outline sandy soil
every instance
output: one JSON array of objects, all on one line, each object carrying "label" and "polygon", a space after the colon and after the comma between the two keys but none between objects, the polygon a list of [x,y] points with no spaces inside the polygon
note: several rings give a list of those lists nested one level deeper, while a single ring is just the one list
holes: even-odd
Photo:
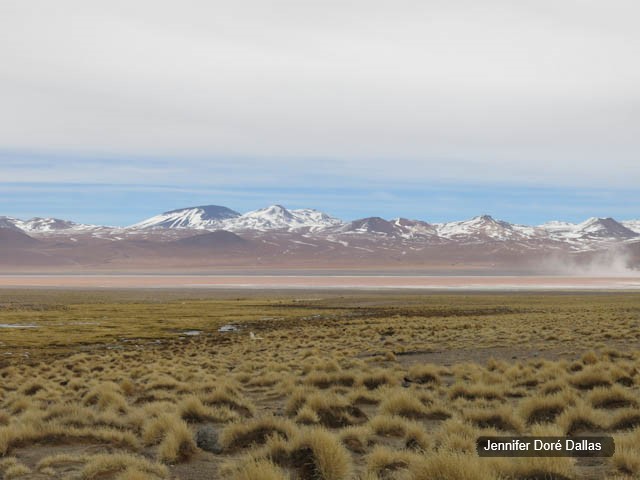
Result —
[{"label": "sandy soil", "polygon": [[0,287],[29,287],[94,288],[266,288],[341,288],[382,289],[404,288],[442,290],[567,290],[636,290],[640,289],[640,276],[616,277],[531,276],[407,276],[369,275],[355,276],[303,275],[0,275]]}]

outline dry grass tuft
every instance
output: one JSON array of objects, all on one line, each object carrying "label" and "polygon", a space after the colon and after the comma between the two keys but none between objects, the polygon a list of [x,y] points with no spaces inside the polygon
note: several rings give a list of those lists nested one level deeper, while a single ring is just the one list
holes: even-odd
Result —
[{"label": "dry grass tuft", "polygon": [[113,382],[104,382],[90,389],[84,397],[83,400],[84,405],[91,406],[96,406],[99,410],[113,409],[123,413],[127,411],[127,402],[122,393],[121,387]]},{"label": "dry grass tuft", "polygon": [[[304,413],[304,419],[301,415],[297,418],[304,424],[306,419],[309,423],[316,418],[318,423],[325,427],[334,428],[345,427],[351,425],[364,423],[368,418],[361,409],[356,406],[350,404],[346,398],[333,394],[312,393],[305,397],[301,403],[295,400],[289,403],[295,405],[299,411],[303,406],[307,409]],[[293,406],[287,410],[298,413]],[[314,417],[311,412],[315,413]]]},{"label": "dry grass tuft", "polygon": [[369,391],[365,388],[355,388],[350,391],[347,396],[350,403],[354,405],[376,405],[380,403],[380,390]]},{"label": "dry grass tuft", "polygon": [[303,431],[299,436],[297,436],[289,446],[289,460],[293,466],[299,470],[303,478],[318,478],[324,480],[342,480],[350,477],[353,470],[351,457],[338,438],[324,429],[314,428]]},{"label": "dry grass tuft", "polygon": [[591,366],[571,376],[569,382],[576,388],[583,390],[590,390],[599,387],[611,386],[611,381],[607,372],[594,366]]},{"label": "dry grass tuft", "polygon": [[217,422],[228,422],[239,418],[238,414],[233,410],[226,407],[220,408],[214,408],[204,405],[200,398],[194,395],[189,395],[181,400],[177,406],[178,413],[182,419],[190,423],[200,423],[208,421]]},{"label": "dry grass tuft", "polygon": [[371,453],[366,456],[366,463],[367,473],[375,478],[379,478],[383,479],[392,477],[399,471],[408,469],[410,464],[417,456],[409,451],[396,450],[382,446],[376,446]]},{"label": "dry grass tuft", "polygon": [[16,424],[0,427],[0,454],[4,455],[12,448],[26,445],[35,442],[61,444],[71,441],[81,441],[105,443],[111,445],[125,447],[136,451],[139,447],[138,439],[132,433],[109,428],[81,428],[71,427],[54,423],[45,423],[37,426],[26,423],[22,424]]},{"label": "dry grass tuft", "polygon": [[592,350],[591,350],[582,355],[582,362],[586,365],[593,365],[597,363],[598,361],[598,357],[597,353]]},{"label": "dry grass tuft", "polygon": [[271,461],[267,459],[258,459],[252,458],[244,461],[230,472],[229,477],[233,480],[289,480],[290,477],[280,468]]},{"label": "dry grass tuft", "polygon": [[512,432],[519,433],[524,430],[524,426],[520,418],[516,416],[512,408],[504,405],[496,408],[479,408],[470,410],[466,412],[466,418],[474,425],[479,428],[488,429],[494,429],[503,432]]},{"label": "dry grass tuft", "polygon": [[621,409],[614,414],[610,421],[609,426],[609,431],[622,431],[635,429],[640,426],[640,412],[636,409]]},{"label": "dry grass tuft", "polygon": [[409,467],[410,477],[413,480],[431,480],[435,479],[458,480],[497,480],[498,476],[494,472],[488,462],[475,456],[467,455],[451,452],[439,452],[433,455],[422,457],[412,462]]},{"label": "dry grass tuft", "polygon": [[147,479],[151,480],[156,479],[164,479],[170,477],[167,468],[162,465],[151,462],[143,457],[121,453],[116,454],[102,454],[83,457],[86,463],[80,474],[81,480],[88,480],[101,479],[108,475],[118,474],[122,475],[128,472],[140,472],[145,474]]},{"label": "dry grass tuft", "polygon": [[602,413],[593,409],[591,406],[579,400],[575,405],[568,408],[558,417],[556,423],[561,428],[565,435],[572,436],[579,434],[599,432],[605,429],[606,419]]},{"label": "dry grass tuft", "polygon": [[17,463],[10,466],[4,470],[2,478],[5,480],[11,480],[19,478],[24,477],[30,476],[32,472],[30,468],[23,464]]},{"label": "dry grass tuft", "polygon": [[339,435],[342,442],[345,446],[348,449],[352,452],[360,454],[365,453],[369,447],[373,444],[373,435],[371,429],[367,426],[351,426],[342,429]]},{"label": "dry grass tuft", "polygon": [[181,420],[173,414],[164,414],[158,417],[154,417],[147,420],[144,425],[142,433],[142,439],[146,446],[159,444],[173,426]]},{"label": "dry grass tuft", "polygon": [[640,474],[640,430],[637,430],[632,433],[617,436],[614,438],[615,446],[615,451],[611,461],[612,465],[616,471],[622,474],[631,476],[636,479]]},{"label": "dry grass tuft", "polygon": [[358,383],[363,386],[368,390],[374,390],[386,386],[392,386],[398,384],[399,382],[398,376],[386,370],[376,370],[376,371],[364,374],[358,379]]},{"label": "dry grass tuft", "polygon": [[458,383],[453,385],[450,389],[449,394],[450,398],[454,400],[460,398],[468,400],[497,400],[503,398],[504,392],[502,386],[497,384],[493,385],[479,384],[470,384],[466,383]]},{"label": "dry grass tuft", "polygon": [[327,389],[334,386],[338,386],[349,387],[353,386],[356,380],[353,374],[342,372],[334,372],[330,373],[322,372],[312,372],[305,379],[306,384],[322,389]]},{"label": "dry grass tuft", "polygon": [[182,462],[187,460],[198,450],[192,433],[187,424],[181,420],[177,420],[171,424],[158,448],[157,455],[160,460],[166,462]]},{"label": "dry grass tuft", "polygon": [[423,428],[420,424],[410,424],[407,428],[404,438],[404,447],[408,450],[420,452],[426,452],[432,448],[433,448],[433,442],[431,437]]},{"label": "dry grass tuft", "polygon": [[396,415],[411,419],[417,419],[426,418],[428,414],[428,411],[424,404],[410,391],[402,389],[404,390],[396,390],[389,393],[384,401],[380,405],[379,411],[384,414],[392,415]]},{"label": "dry grass tuft", "polygon": [[562,393],[543,397],[532,397],[525,399],[520,403],[519,408],[521,417],[525,420],[528,425],[532,425],[538,423],[546,423],[553,422],[565,409],[572,401],[568,395]]},{"label": "dry grass tuft", "polygon": [[387,415],[378,415],[371,419],[368,424],[372,431],[378,435],[388,437],[404,437],[411,423],[405,418],[399,416]]},{"label": "dry grass tuft", "polygon": [[592,406],[599,409],[615,409],[631,407],[638,407],[638,402],[634,396],[627,390],[618,385],[614,385],[613,387],[598,387],[593,389],[590,393],[588,399]]},{"label": "dry grass tuft", "polygon": [[575,472],[573,459],[564,457],[527,457],[523,458],[519,458],[517,462],[496,461],[496,466],[500,477],[512,480],[571,480],[577,477]]},{"label": "dry grass tuft", "polygon": [[255,415],[256,409],[252,402],[245,398],[241,398],[237,392],[226,389],[219,389],[209,393],[202,395],[201,400],[204,405],[220,407],[226,407],[236,412],[241,416],[249,418]]},{"label": "dry grass tuft", "polygon": [[287,440],[293,437],[297,430],[296,426],[290,421],[284,418],[271,417],[255,418],[245,423],[233,423],[225,427],[220,436],[219,440],[222,447],[227,451],[242,449],[264,444],[270,436],[280,436],[284,439]]},{"label": "dry grass tuft", "polygon": [[447,452],[469,454],[476,455],[476,439],[481,433],[469,423],[457,418],[453,418],[445,421],[435,435],[435,447],[438,452]]},{"label": "dry grass tuft", "polygon": [[421,384],[436,384],[440,382],[440,377],[439,368],[434,365],[422,365],[418,364],[411,367],[408,372],[408,378],[413,382]]}]

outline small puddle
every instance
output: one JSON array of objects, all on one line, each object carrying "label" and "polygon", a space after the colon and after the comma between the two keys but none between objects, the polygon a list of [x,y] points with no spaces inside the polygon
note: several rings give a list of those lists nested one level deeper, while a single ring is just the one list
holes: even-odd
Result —
[{"label": "small puddle", "polygon": [[38,328],[38,325],[30,324],[0,324],[0,328],[4,328],[23,329]]},{"label": "small puddle", "polygon": [[192,336],[197,336],[201,334],[203,332],[199,330],[189,330],[181,333],[181,335]]},{"label": "small puddle", "polygon": [[218,331],[223,333],[236,331],[240,328],[236,325],[228,324],[219,328]]}]

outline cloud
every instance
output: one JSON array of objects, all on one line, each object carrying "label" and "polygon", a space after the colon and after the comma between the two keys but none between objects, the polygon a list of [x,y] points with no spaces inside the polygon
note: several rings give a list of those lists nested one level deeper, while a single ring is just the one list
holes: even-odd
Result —
[{"label": "cloud", "polygon": [[[634,21],[640,13],[640,3],[623,0],[608,3],[568,0],[506,1],[378,1],[276,2],[136,1],[89,2],[62,0],[56,2],[7,0],[0,5],[0,146],[12,154],[0,156],[0,175],[7,181],[83,181],[171,183],[239,183],[248,178],[267,186],[293,180],[312,184],[315,177],[344,183],[429,182],[630,188],[640,180],[638,124],[640,120],[640,65],[637,61],[640,34]],[[44,165],[30,164],[27,152],[38,152]],[[108,163],[96,171],[101,158]]]}]

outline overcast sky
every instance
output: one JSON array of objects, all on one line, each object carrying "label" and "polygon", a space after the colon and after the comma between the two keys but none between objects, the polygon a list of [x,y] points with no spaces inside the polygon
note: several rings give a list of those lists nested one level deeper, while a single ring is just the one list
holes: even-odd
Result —
[{"label": "overcast sky", "polygon": [[61,215],[86,221],[126,224],[162,210],[189,205],[181,202],[214,203],[245,211],[278,202],[294,207],[316,207],[346,218],[364,215],[409,216],[430,220],[455,219],[486,212],[513,221],[532,223],[552,218],[575,220],[592,215],[640,218],[640,2],[615,0],[351,1],[128,1],[4,0],[0,3],[0,215]]}]

